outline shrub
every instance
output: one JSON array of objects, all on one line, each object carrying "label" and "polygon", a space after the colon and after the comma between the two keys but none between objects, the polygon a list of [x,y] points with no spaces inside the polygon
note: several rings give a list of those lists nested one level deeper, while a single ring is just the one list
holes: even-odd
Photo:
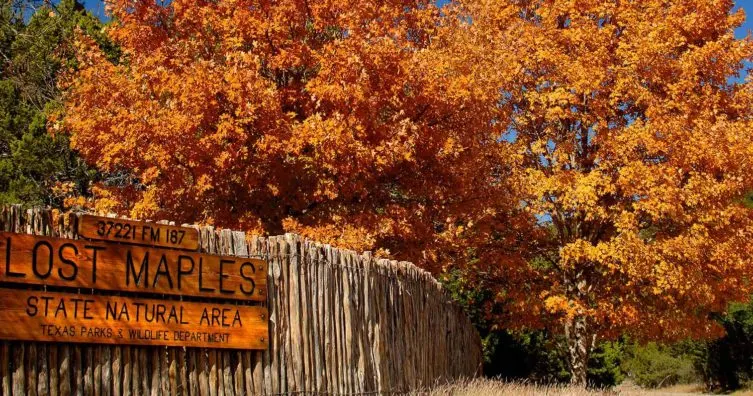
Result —
[{"label": "shrub", "polygon": [[642,346],[636,345],[627,347],[621,369],[638,385],[648,388],[655,388],[677,384],[696,382],[699,378],[694,366],[694,356],[689,350],[690,346],[679,344],[672,346],[661,345],[652,342]]},{"label": "shrub", "polygon": [[603,388],[615,386],[621,383],[624,378],[624,374],[621,368],[621,363],[623,358],[625,345],[621,340],[614,342],[605,342],[598,345],[592,352],[589,360],[587,378],[589,385],[596,388]]}]

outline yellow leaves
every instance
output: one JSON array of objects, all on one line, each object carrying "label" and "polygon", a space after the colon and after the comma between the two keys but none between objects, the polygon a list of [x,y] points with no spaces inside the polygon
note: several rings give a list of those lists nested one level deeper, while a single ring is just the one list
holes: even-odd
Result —
[{"label": "yellow leaves", "polygon": [[566,298],[562,296],[550,296],[544,300],[544,304],[546,308],[550,313],[557,314],[563,313],[567,316],[571,309],[570,305]]},{"label": "yellow leaves", "polygon": [[[114,194],[109,190],[94,186],[92,189],[92,194],[96,199],[93,205],[88,202],[81,206],[90,208],[99,213],[113,213],[120,209],[120,202]],[[79,200],[79,204],[83,203]]]},{"label": "yellow leaves", "polygon": [[586,266],[590,263],[604,263],[609,266],[611,255],[608,249],[603,245],[594,245],[581,239],[578,239],[560,248],[559,257],[560,255],[559,264],[563,270],[576,269],[582,266]]},{"label": "yellow leaves", "polygon": [[134,205],[130,212],[130,217],[138,219],[148,219],[159,213],[160,209],[158,191],[157,189],[151,188],[144,192],[141,197],[141,200]]},{"label": "yellow leaves", "polygon": [[149,168],[142,172],[142,182],[146,184],[150,184],[152,183],[159,178],[160,174],[160,169],[156,167],[149,167]]},{"label": "yellow leaves", "polygon": [[374,250],[375,239],[375,235],[362,228],[343,224],[337,221],[333,224],[322,226],[306,226],[291,218],[287,218],[282,222],[286,232],[294,232],[309,238],[313,238],[318,242],[332,244],[345,249],[351,249],[359,251]]},{"label": "yellow leaves", "polygon": [[272,195],[276,197],[280,195],[280,189],[277,185],[270,183],[269,182],[266,186]]},{"label": "yellow leaves", "polygon": [[297,232],[312,239],[414,261],[429,269],[465,267],[509,282],[511,307],[526,324],[584,316],[610,337],[629,327],[644,335],[680,335],[683,325],[708,334],[710,329],[687,312],[702,314],[750,291],[751,254],[745,252],[753,231],[752,215],[737,202],[753,185],[753,82],[735,88],[725,84],[741,62],[753,56],[753,43],[733,39],[730,32],[742,20],[721,2],[604,1],[590,0],[537,2],[533,8],[508,0],[460,0],[439,12],[430,2],[361,2],[324,0],[310,3],[307,11],[291,0],[264,3],[256,8],[240,0],[205,2],[176,0],[163,7],[152,1],[113,0],[109,6],[118,22],[108,32],[128,56],[128,62],[110,64],[92,40],[82,36],[76,45],[80,67],[66,78],[65,118],[51,121],[51,128],[70,131],[72,144],[92,165],[126,175],[125,187],[98,186],[91,202],[68,201],[141,217],[159,214],[177,221],[196,221],[266,233]]},{"label": "yellow leaves", "polygon": [[212,190],[214,185],[210,175],[206,174],[202,174],[195,183],[195,188],[196,193],[202,194]]},{"label": "yellow leaves", "polygon": [[[481,43],[476,47],[468,44],[466,58],[476,68],[489,69],[501,63],[492,88],[504,92],[493,113],[502,123],[501,131],[513,130],[515,154],[523,157],[513,171],[523,193],[523,208],[551,229],[558,255],[537,280],[548,283],[541,297],[551,315],[564,320],[571,316],[575,305],[606,334],[617,334],[627,326],[639,334],[674,338],[684,331],[671,329],[681,323],[708,335],[710,328],[684,312],[712,311],[724,300],[750,292],[750,286],[741,286],[739,279],[749,279],[753,261],[742,246],[742,235],[748,235],[751,214],[739,213],[739,198],[753,188],[753,149],[740,142],[753,140],[753,126],[750,122],[753,95],[749,85],[733,87],[726,85],[741,63],[753,55],[753,44],[748,40],[735,40],[730,33],[741,17],[729,14],[729,1],[703,5],[652,1],[629,3],[586,1],[545,2],[524,11],[531,19],[514,17],[504,23],[488,22],[509,12],[511,5],[470,0],[464,2],[474,23],[458,38],[464,43]],[[459,80],[473,93],[474,80]],[[508,65],[521,65],[523,73],[515,73]],[[487,60],[484,54],[496,54],[497,60]],[[480,78],[477,86],[490,83]]]}]

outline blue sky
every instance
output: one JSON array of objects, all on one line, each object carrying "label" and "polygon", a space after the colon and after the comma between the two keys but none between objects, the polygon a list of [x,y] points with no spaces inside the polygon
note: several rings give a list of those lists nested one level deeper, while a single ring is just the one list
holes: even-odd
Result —
[{"label": "blue sky", "polygon": [[86,8],[90,10],[90,11],[101,19],[105,19],[104,12],[104,4],[103,0],[84,0],[83,2]]},{"label": "blue sky", "polygon": [[750,19],[753,19],[753,0],[736,0],[736,8],[743,8],[746,12],[748,20],[746,22],[741,28],[737,29],[736,33],[738,37],[743,37],[749,33],[753,28],[753,21]]}]

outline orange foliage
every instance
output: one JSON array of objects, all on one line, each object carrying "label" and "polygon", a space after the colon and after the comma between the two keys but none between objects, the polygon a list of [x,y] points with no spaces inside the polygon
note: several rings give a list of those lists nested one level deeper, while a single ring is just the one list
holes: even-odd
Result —
[{"label": "orange foliage", "polygon": [[[429,46],[441,19],[440,11],[428,0],[359,1],[173,0],[166,7],[149,0],[110,0],[109,10],[117,22],[109,30],[110,37],[122,47],[124,55],[119,65],[108,62],[90,39],[80,37],[78,70],[66,79],[64,128],[72,134],[72,145],[91,163],[108,172],[127,176],[122,183],[102,183],[95,191],[95,208],[142,218],[167,218],[178,221],[201,222],[271,234],[294,232],[343,247],[364,250],[378,249],[381,254],[412,261],[430,269],[483,257],[487,263],[496,263],[507,256],[518,257],[513,248],[534,221],[520,209],[515,186],[505,179],[508,151],[486,127],[489,121],[466,92],[444,86],[448,72],[437,66]],[[467,117],[479,110],[479,117]]]},{"label": "orange foliage", "polygon": [[431,49],[437,64],[457,74],[447,96],[465,95],[484,102],[481,112],[516,155],[507,159],[527,210],[544,222],[551,220],[553,252],[548,260],[540,259],[520,284],[537,289],[513,317],[523,320],[532,312],[544,312],[569,332],[570,340],[581,337],[588,350],[592,337],[610,338],[626,332],[634,337],[666,339],[719,334],[708,314],[724,311],[729,300],[746,300],[752,291],[753,257],[753,217],[741,199],[753,186],[753,85],[736,79],[745,62],[753,59],[753,42],[734,38],[733,30],[745,20],[742,11],[733,12],[733,0],[618,1],[584,0],[462,0],[454,5]]},{"label": "orange foliage", "polygon": [[584,358],[594,339],[614,337],[626,331],[636,337],[672,339],[718,333],[708,314],[723,311],[728,301],[747,298],[753,287],[753,217],[740,198],[753,187],[753,85],[735,80],[745,61],[753,59],[753,42],[735,39],[732,31],[744,21],[742,12],[732,13],[733,0],[614,1],[590,0],[460,0],[439,11],[430,1],[174,0],[165,8],[147,0],[112,0],[110,10],[117,20],[109,35],[124,48],[124,60],[113,66],[86,37],[79,42],[80,69],[67,80],[65,125],[77,150],[100,168],[133,176],[124,186],[99,185],[99,207],[141,217],[168,217],[180,221],[201,221],[271,233],[290,231],[355,249],[372,249],[431,268],[460,263],[473,271],[500,279],[500,300],[509,301],[508,319],[520,326],[547,324],[567,331],[577,381],[585,378]]},{"label": "orange foliage", "polygon": [[[273,234],[291,231],[353,249],[372,249],[431,268],[460,263],[511,284],[498,297],[511,302],[508,314],[519,326],[547,323],[599,337],[614,337],[626,331],[637,337],[674,339],[690,335],[707,336],[719,331],[708,319],[709,313],[723,311],[729,300],[746,298],[751,291],[753,216],[739,201],[753,186],[753,85],[731,80],[753,56],[751,40],[735,40],[732,30],[745,20],[741,12],[731,13],[733,1],[462,0],[438,10],[430,1],[174,0],[164,7],[147,0],[112,0],[110,10],[118,22],[108,32],[124,51],[122,63],[112,65],[85,36],[79,42],[79,69],[67,79],[65,124],[75,148],[99,168],[132,176],[124,186],[99,185],[99,208],[141,217],[166,217],[179,221],[201,221]],[[539,258],[524,266],[522,257],[539,252]]]}]

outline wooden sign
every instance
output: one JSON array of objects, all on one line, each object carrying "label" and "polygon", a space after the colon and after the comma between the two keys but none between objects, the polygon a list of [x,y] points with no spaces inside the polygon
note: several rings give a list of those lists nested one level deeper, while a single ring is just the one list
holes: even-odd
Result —
[{"label": "wooden sign", "polygon": [[268,344],[268,315],[265,307],[174,301],[154,300],[109,296],[83,295],[21,290],[0,289],[0,339],[15,340],[110,344],[151,345],[244,349],[266,349]]},{"label": "wooden sign", "polygon": [[243,300],[266,301],[267,264],[262,260],[229,256],[221,256],[157,248],[88,241],[44,237],[4,232],[0,232],[0,281],[18,283],[76,287],[103,290],[143,292],[187,296],[196,296]]},{"label": "wooden sign", "polygon": [[79,222],[78,231],[81,236],[89,239],[104,240],[124,243],[177,248],[191,250],[198,250],[199,245],[198,240],[199,236],[197,230],[193,228],[172,226],[154,223],[86,215],[81,215]]}]

